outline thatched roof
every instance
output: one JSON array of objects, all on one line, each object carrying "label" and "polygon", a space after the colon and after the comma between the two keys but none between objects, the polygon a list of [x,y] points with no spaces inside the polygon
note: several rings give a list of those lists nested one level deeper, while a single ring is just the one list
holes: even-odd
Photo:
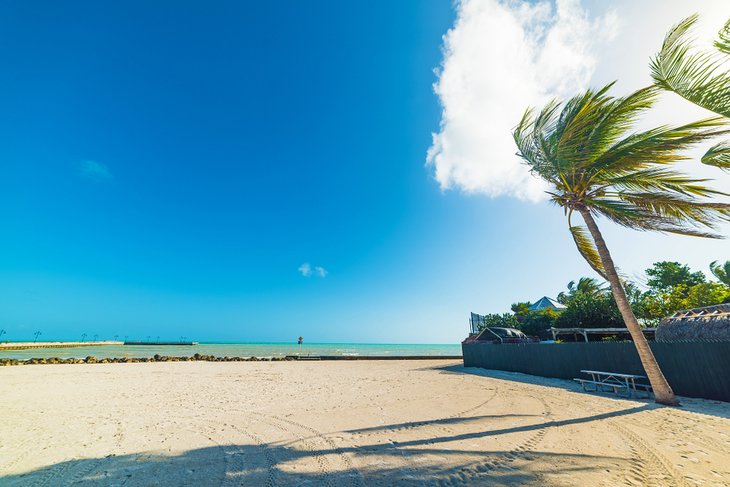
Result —
[{"label": "thatched roof", "polygon": [[662,320],[656,331],[656,341],[663,342],[717,340],[730,341],[730,303],[706,307],[680,311],[669,317]]}]

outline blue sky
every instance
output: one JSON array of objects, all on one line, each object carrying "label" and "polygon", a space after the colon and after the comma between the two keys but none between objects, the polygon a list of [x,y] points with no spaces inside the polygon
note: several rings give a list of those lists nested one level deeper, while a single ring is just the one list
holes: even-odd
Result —
[{"label": "blue sky", "polygon": [[[0,79],[0,219],[0,324],[9,339],[23,339],[40,329],[43,338],[72,339],[87,335],[176,338],[182,335],[201,341],[290,341],[302,334],[309,342],[458,342],[466,334],[468,312],[507,311],[511,302],[556,294],[570,280],[591,273],[573,249],[560,211],[542,202],[443,186],[425,156],[441,126],[443,102],[433,91],[443,59],[443,38],[458,15],[449,1],[325,2],[4,2],[0,8],[0,54],[4,74]],[[654,248],[658,238],[608,230],[630,274],[639,272],[659,256],[701,264],[724,257],[713,242],[688,256],[679,254],[681,243]],[[514,99],[515,117],[524,109],[524,100]]]}]

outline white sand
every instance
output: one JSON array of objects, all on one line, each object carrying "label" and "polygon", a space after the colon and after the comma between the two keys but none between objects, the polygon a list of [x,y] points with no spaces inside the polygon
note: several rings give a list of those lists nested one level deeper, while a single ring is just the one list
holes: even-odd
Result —
[{"label": "white sand", "polygon": [[371,485],[730,485],[730,404],[683,398],[684,409],[660,408],[647,401],[631,401],[583,393],[573,383],[462,367],[455,361],[168,363],[24,366],[0,368],[0,486],[49,485],[137,486],[220,485],[352,486]]}]

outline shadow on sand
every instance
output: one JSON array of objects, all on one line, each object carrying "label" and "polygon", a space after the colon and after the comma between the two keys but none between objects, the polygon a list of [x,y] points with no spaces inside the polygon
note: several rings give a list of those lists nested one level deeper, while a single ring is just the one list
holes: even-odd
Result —
[{"label": "shadow on sand", "polygon": [[[142,454],[71,460],[19,475],[0,476],[0,485],[9,487],[30,486],[66,486],[77,485],[97,487],[188,486],[318,486],[322,485],[337,486],[393,485],[414,486],[487,485],[551,485],[542,478],[547,464],[551,473],[599,470],[595,465],[595,459],[622,461],[618,459],[585,455],[530,452],[530,461],[519,464],[514,461],[514,451],[491,451],[477,452],[487,458],[510,458],[509,463],[492,467],[487,463],[461,463],[455,456],[473,455],[475,452],[434,449],[375,448],[359,450],[356,456],[378,456],[364,467],[336,470],[326,467],[327,456],[341,453],[324,450],[309,451],[273,445],[223,445],[192,450],[176,455]],[[417,456],[437,456],[459,464],[456,468],[421,461]],[[404,455],[411,457],[409,467],[393,466],[387,457],[395,457],[401,460]],[[312,460],[307,467],[303,466],[305,460]]]},{"label": "shadow on sand", "polygon": [[[641,406],[606,414],[600,414],[563,421],[548,421],[530,425],[421,439],[343,447],[313,448],[311,440],[319,437],[301,438],[297,441],[232,445],[225,444],[170,454],[155,452],[70,460],[21,474],[0,476],[0,485],[9,487],[26,486],[86,485],[95,487],[122,486],[175,486],[186,485],[219,486],[276,486],[327,485],[331,486],[398,485],[410,486],[493,485],[550,485],[544,474],[575,474],[582,471],[605,471],[607,463],[616,467],[626,464],[624,459],[615,457],[558,453],[519,448],[503,451],[451,449],[446,443],[524,432],[530,432],[632,414],[647,408]],[[401,423],[384,426],[379,429],[417,428],[431,424],[444,424],[442,419],[415,423]],[[469,418],[454,418],[449,421],[469,422],[489,417],[477,416]],[[373,431],[379,428],[369,428],[365,431]]]},{"label": "shadow on sand", "polygon": [[[465,367],[461,364],[455,365],[427,367],[423,370],[436,370],[451,374],[466,374],[536,385],[544,387],[553,387],[576,393],[596,395],[611,400],[626,400],[626,398],[617,396],[611,393],[594,394],[585,392],[579,384],[573,381],[563,379],[535,376],[522,373],[478,368],[479,367]],[[730,403],[714,400],[680,397],[681,407],[672,409],[678,409],[700,414],[722,418],[730,420]],[[651,399],[639,397],[630,399],[631,401],[643,403],[650,409],[668,408],[665,406],[657,404]]]}]

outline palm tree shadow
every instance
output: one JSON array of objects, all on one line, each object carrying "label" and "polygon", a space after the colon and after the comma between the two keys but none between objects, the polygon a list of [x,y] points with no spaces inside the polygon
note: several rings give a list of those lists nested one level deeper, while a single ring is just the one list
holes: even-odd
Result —
[{"label": "palm tree shadow", "polygon": [[[431,371],[437,370],[447,374],[465,374],[491,378],[500,380],[511,381],[547,387],[558,388],[568,391],[581,394],[594,394],[583,391],[581,386],[575,382],[563,379],[537,376],[522,373],[472,367],[466,367],[460,364],[456,365],[426,367],[422,369]],[[682,406],[678,408],[665,406],[656,403],[651,399],[634,397],[628,400],[645,404],[647,409],[679,409],[702,415],[713,416],[730,420],[730,403],[714,400],[692,398],[680,396]],[[604,399],[619,401],[628,399],[608,393],[598,395]]]},{"label": "palm tree shadow", "polygon": [[[514,372],[474,367],[466,367],[462,364],[456,364],[454,365],[426,367],[421,370],[435,371],[434,370],[447,374],[465,374],[491,378],[500,380],[517,382],[546,387],[558,388],[573,392],[583,392],[581,386],[575,382],[563,379],[530,375],[518,372]],[[626,399],[613,395],[601,395],[609,399]],[[632,398],[632,400],[642,400],[639,398]]]},{"label": "palm tree shadow", "polygon": [[[509,458],[515,452],[501,451],[457,451],[437,448],[411,449],[389,445],[372,445],[368,448],[351,449],[352,457],[359,466],[338,470],[327,467],[325,459],[338,452],[326,449],[318,450],[299,449],[271,443],[263,445],[222,445],[191,450],[176,454],[146,453],[70,460],[20,474],[0,476],[0,485],[7,487],[34,485],[75,485],[92,487],[203,486],[287,486],[350,485],[354,486],[379,485],[425,486],[434,485],[545,485],[544,473],[573,473],[602,469],[595,465],[597,460],[616,464],[625,460],[613,457],[531,451],[529,461],[517,462],[513,458],[500,467],[499,461],[473,461],[475,453],[485,459]],[[393,461],[405,457],[410,458],[406,467]],[[305,461],[320,467],[316,468],[297,468]],[[450,460],[442,463],[423,461],[435,457]]]},{"label": "palm tree shadow", "polygon": [[533,414],[499,414],[497,415],[482,415],[467,417],[462,417],[442,418],[430,420],[413,421],[394,424],[382,425],[371,427],[353,429],[345,431],[348,433],[364,433],[388,430],[412,429],[425,426],[462,424],[490,419],[505,418],[536,417],[541,415]]},{"label": "palm tree shadow", "polygon": [[[29,472],[0,476],[0,485],[11,487],[33,485],[140,486],[218,485],[225,486],[256,485],[274,486],[325,485],[344,485],[363,486],[368,484],[387,485],[516,485],[545,484],[545,474],[574,473],[584,471],[602,471],[609,465],[617,466],[626,461],[622,458],[592,455],[526,450],[521,448],[499,451],[454,448],[453,441],[472,446],[473,440],[517,433],[537,433],[548,429],[634,414],[649,407],[643,405],[618,411],[559,421],[543,421],[527,425],[416,439],[337,447],[331,442],[324,448],[313,448],[313,437],[293,441],[250,444],[226,444],[190,450],[178,453],[142,452],[128,455],[75,459],[39,468]],[[443,418],[429,421],[399,423],[357,431],[393,430],[445,424]],[[451,418],[449,424],[460,422],[466,423],[505,415]]]}]

